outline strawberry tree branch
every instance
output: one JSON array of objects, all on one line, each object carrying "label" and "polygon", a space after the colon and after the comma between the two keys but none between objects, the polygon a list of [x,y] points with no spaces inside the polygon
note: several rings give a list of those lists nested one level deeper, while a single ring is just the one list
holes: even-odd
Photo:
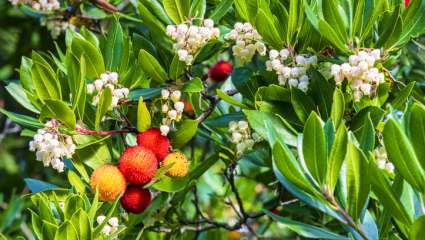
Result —
[{"label": "strawberry tree branch", "polygon": [[[196,120],[200,123],[204,122],[210,115],[214,110],[216,106],[217,106],[221,99],[216,95],[213,96],[209,95],[208,94],[208,90],[209,89],[205,88],[204,92],[201,93],[203,97],[207,99],[210,103],[207,109],[206,109],[200,114]],[[236,89],[231,89],[233,90],[229,90],[225,91],[226,94],[230,96],[236,95],[237,91]]]},{"label": "strawberry tree branch", "polygon": [[122,129],[106,131],[99,131],[82,128],[78,128],[78,126],[75,130],[79,133],[89,135],[112,135],[117,134],[132,133],[136,133],[137,131],[137,129],[130,127]]}]

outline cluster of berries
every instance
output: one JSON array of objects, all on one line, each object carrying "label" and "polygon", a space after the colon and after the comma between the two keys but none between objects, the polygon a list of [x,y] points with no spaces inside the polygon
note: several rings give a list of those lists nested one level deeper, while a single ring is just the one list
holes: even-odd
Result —
[{"label": "cluster of berries", "polygon": [[229,122],[229,131],[231,134],[231,139],[232,143],[236,144],[236,150],[238,155],[240,155],[247,150],[251,149],[254,145],[257,142],[261,141],[261,137],[256,133],[255,132],[251,134],[251,131],[247,121],[243,121],[233,121]]},{"label": "cluster of berries", "polygon": [[378,168],[383,169],[384,169],[389,173],[394,173],[394,166],[390,161],[389,163],[388,158],[386,150],[384,146],[382,146],[377,148],[374,150],[375,160],[376,158]]},{"label": "cluster of berries", "polygon": [[191,65],[198,50],[203,47],[206,43],[212,39],[219,37],[220,33],[219,29],[214,27],[214,21],[210,19],[206,19],[202,21],[202,26],[198,26],[194,25],[191,21],[187,23],[182,23],[176,26],[174,25],[168,25],[166,29],[167,34],[176,42],[173,46],[177,53],[180,61],[184,61],[187,65]]},{"label": "cluster of berries", "polygon": [[242,23],[238,22],[234,25],[234,29],[227,33],[224,38],[235,42],[235,44],[232,48],[233,54],[235,56],[236,60],[239,64],[243,64],[247,62],[251,61],[256,52],[263,56],[265,55],[267,50],[265,44],[261,41],[262,39],[261,35],[257,31],[250,23]]},{"label": "cluster of berries", "polygon": [[162,99],[162,103],[161,112],[166,115],[162,118],[162,123],[160,127],[161,134],[164,136],[167,136],[171,128],[175,122],[179,122],[182,118],[183,111],[185,110],[185,105],[184,101],[181,101],[181,92],[178,90],[162,89],[161,92]]},{"label": "cluster of berries", "polygon": [[379,49],[371,49],[366,51],[360,51],[354,55],[349,56],[349,63],[344,63],[340,65],[336,64],[332,65],[331,69],[331,73],[334,77],[337,84],[341,84],[342,81],[346,78],[350,85],[355,100],[359,101],[363,95],[369,96],[373,97],[376,93],[377,88],[379,84],[385,81],[384,74],[379,71],[375,66],[376,61],[381,59],[381,53]]},{"label": "cluster of berries", "polygon": [[172,177],[183,177],[187,175],[189,166],[189,162],[184,154],[180,152],[170,152],[171,148],[170,142],[167,137],[162,135],[159,129],[152,128],[137,135],[137,146],[128,147],[121,156],[118,167],[111,165],[105,165],[95,170],[91,177],[90,185],[93,190],[99,190],[99,199],[105,201],[112,201],[122,194],[120,201],[123,208],[127,211],[133,213],[141,213],[148,207],[151,201],[151,192],[143,186],[152,181],[159,167],[166,169],[166,175]]},{"label": "cluster of berries", "polygon": [[[108,236],[114,233],[118,230],[119,222],[117,217],[111,217],[102,229],[102,233]],[[99,215],[96,220],[99,225],[100,225],[105,221],[106,217],[107,216],[101,215]]]},{"label": "cluster of berries", "polygon": [[29,146],[30,151],[36,151],[36,160],[42,161],[45,167],[51,166],[59,172],[64,172],[64,161],[63,163],[64,157],[71,158],[75,151],[76,147],[73,141],[71,136],[66,135],[59,132],[59,123],[55,120],[51,120],[46,123],[44,128],[37,131],[37,134],[35,134],[32,141],[30,141]]},{"label": "cluster of berries", "polygon": [[95,80],[92,84],[87,84],[87,93],[92,94],[97,93],[93,98],[92,103],[96,106],[98,102],[104,88],[110,88],[112,92],[112,100],[111,104],[110,109],[117,107],[120,100],[128,97],[129,92],[129,88],[121,87],[118,83],[118,74],[115,72],[107,72],[101,74],[99,79]]},{"label": "cluster of berries", "polygon": [[60,9],[60,4],[58,0],[9,0],[13,5],[24,4],[30,6],[35,10],[40,11],[44,11],[48,12]]},{"label": "cluster of berries", "polygon": [[317,65],[317,56],[312,56],[308,57],[303,55],[296,55],[295,57],[291,56],[289,49],[283,49],[279,51],[272,49],[269,53],[269,59],[266,63],[266,69],[269,71],[275,71],[278,76],[279,85],[283,85],[287,84],[291,87],[295,87],[299,89],[304,92],[308,91],[309,79],[306,72],[311,66]]},{"label": "cluster of berries", "polygon": [[61,19],[53,18],[55,19],[43,18],[42,17],[41,24],[42,26],[46,26],[46,27],[50,32],[51,35],[53,39],[55,39],[68,29],[76,30],[74,29],[76,29],[75,25],[72,24],[65,20]]}]

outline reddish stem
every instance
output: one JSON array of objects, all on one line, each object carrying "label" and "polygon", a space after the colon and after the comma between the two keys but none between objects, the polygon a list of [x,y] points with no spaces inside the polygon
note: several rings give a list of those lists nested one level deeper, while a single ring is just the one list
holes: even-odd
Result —
[{"label": "reddish stem", "polygon": [[98,131],[81,128],[76,128],[76,131],[82,134],[93,135],[107,135],[120,134],[134,132],[136,131],[132,129],[123,129],[107,131]]}]

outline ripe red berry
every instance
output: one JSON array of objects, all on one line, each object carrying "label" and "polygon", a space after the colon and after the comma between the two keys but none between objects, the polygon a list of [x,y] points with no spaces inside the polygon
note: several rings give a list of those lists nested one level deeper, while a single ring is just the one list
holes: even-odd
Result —
[{"label": "ripe red berry", "polygon": [[213,66],[209,69],[209,76],[213,82],[222,82],[226,80],[232,72],[233,69],[232,64],[226,61],[219,61]]},{"label": "ripe red berry", "polygon": [[158,161],[161,161],[169,154],[171,146],[169,140],[166,136],[161,135],[161,134],[160,130],[155,128],[151,128],[142,133],[139,133],[137,137],[137,144],[140,146],[146,147],[154,153]]},{"label": "ripe red berry", "polygon": [[135,186],[129,186],[120,200],[121,204],[121,205],[127,212],[134,213],[138,214],[143,212],[149,205],[151,201],[151,195],[150,191],[141,187]]},{"label": "ripe red berry", "polygon": [[153,152],[150,150],[142,146],[135,146],[133,147],[128,147],[120,157],[119,165],[119,169],[122,173],[127,181],[127,182],[138,185],[142,185],[149,182],[154,176],[158,167],[158,162]]},{"label": "ripe red berry", "polygon": [[405,7],[407,8],[409,6],[410,2],[410,0],[405,0]]}]

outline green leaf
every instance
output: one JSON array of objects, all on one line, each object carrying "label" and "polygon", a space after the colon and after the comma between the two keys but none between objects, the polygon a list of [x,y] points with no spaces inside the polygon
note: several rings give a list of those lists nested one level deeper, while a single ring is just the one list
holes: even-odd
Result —
[{"label": "green leaf", "polygon": [[138,104],[137,123],[137,130],[140,132],[142,132],[150,128],[151,124],[151,116],[146,104],[143,100],[143,97],[140,97],[139,100]]},{"label": "green leaf", "polygon": [[204,90],[204,86],[201,79],[197,77],[187,82],[186,83],[183,87],[182,91],[188,93],[198,93]]},{"label": "green leaf", "polygon": [[412,187],[419,191],[423,193],[425,192],[425,175],[424,170],[421,165],[416,155],[414,150],[407,137],[403,132],[401,126],[392,118],[390,118],[385,125],[383,132],[383,136],[385,148],[387,152],[389,159],[394,165],[399,172],[407,182],[411,184]]},{"label": "green leaf", "polygon": [[265,213],[273,219],[281,223],[285,226],[299,235],[306,238],[321,239],[347,240],[351,239],[350,238],[343,236],[339,235],[328,230],[324,229],[311,225],[306,224],[283,217],[275,214],[267,210],[263,209],[264,214]]},{"label": "green leaf", "polygon": [[348,47],[347,46],[343,40],[341,39],[339,34],[335,31],[333,27],[328,24],[327,22],[322,19],[318,19],[318,30],[324,38],[325,38],[330,42],[337,48],[343,52],[348,53],[349,51]]},{"label": "green leaf", "polygon": [[403,205],[398,198],[396,194],[391,187],[390,182],[383,173],[376,165],[376,164],[372,162],[370,170],[370,178],[372,189],[374,193],[378,198],[380,202],[384,207],[396,220],[406,224],[410,225],[412,221],[409,215]]},{"label": "green leaf", "polygon": [[31,68],[32,78],[33,84],[39,98],[42,102],[46,99],[61,99],[61,90],[59,82],[55,72],[48,62],[36,52],[32,53],[33,63]]},{"label": "green leaf", "polygon": [[278,140],[277,140],[272,149],[273,157],[273,161],[278,171],[290,182],[300,189],[310,194],[317,195],[321,195],[313,187],[313,186],[307,179],[301,169],[302,169],[300,164],[295,158],[292,153],[287,146],[283,144]]},{"label": "green leaf", "polygon": [[370,116],[369,112],[366,119],[365,117],[365,121],[364,126],[362,129],[359,141],[360,147],[365,153],[370,152],[374,149],[375,141],[375,131],[373,123],[370,117]]},{"label": "green leaf", "polygon": [[28,98],[22,85],[16,82],[11,82],[5,87],[9,94],[20,104],[25,108],[35,113],[40,113],[40,111],[36,108],[34,106]]},{"label": "green leaf", "polygon": [[74,37],[72,40],[71,47],[72,52],[76,57],[77,59],[81,59],[82,55],[86,61],[86,67],[87,77],[93,79],[97,79],[101,74],[105,72],[105,67],[103,58],[101,53],[99,49],[87,40],[82,39],[78,37]]},{"label": "green leaf", "polygon": [[208,18],[212,19],[215,23],[219,22],[219,20],[227,14],[227,13],[231,8],[234,0],[222,0],[215,6],[213,11],[211,11],[208,17]]},{"label": "green leaf", "polygon": [[359,219],[361,213],[367,200],[369,194],[370,188],[369,178],[363,176],[368,176],[369,170],[369,163],[367,158],[363,152],[358,148],[354,144],[351,140],[349,140],[347,149],[346,160],[346,167],[347,205],[348,211],[351,217],[355,220]]},{"label": "green leaf", "polygon": [[198,124],[199,124],[197,120],[185,119],[182,123],[177,126],[177,131],[175,132],[171,132],[170,135],[170,139],[173,146],[177,148],[181,148],[195,136],[198,128]]},{"label": "green leaf", "polygon": [[88,166],[93,169],[95,169],[106,164],[111,162],[111,155],[108,147],[106,143],[102,142],[103,143],[92,144],[84,148],[76,150],[75,155],[74,153],[73,157],[76,161],[83,162]]},{"label": "green leaf", "polygon": [[302,1],[296,0],[292,0],[294,1],[290,1],[289,7],[288,22],[288,27],[287,34],[286,38],[287,44],[292,44],[292,40],[295,39],[294,36],[297,32],[297,28],[299,24],[299,20],[300,22],[302,20],[298,18],[301,18],[299,11],[299,6],[301,2]]},{"label": "green leaf", "polygon": [[226,94],[226,93],[219,89],[217,89],[216,92],[218,97],[224,101],[235,106],[237,106],[243,109],[248,109],[248,107],[242,103],[238,101],[232,97]]},{"label": "green leaf", "polygon": [[11,112],[8,111],[2,108],[0,108],[0,113],[4,114],[5,115],[11,120],[16,123],[23,126],[33,128],[42,128],[44,125],[38,120],[29,116],[19,114]]},{"label": "green leaf", "polygon": [[139,53],[138,61],[139,61],[140,66],[144,72],[145,72],[155,81],[159,83],[161,83],[167,80],[167,75],[165,71],[156,59],[149,53],[145,50],[141,49]]},{"label": "green leaf", "polygon": [[325,79],[321,73],[315,70],[311,70],[311,78],[309,87],[311,92],[311,95],[315,102],[318,107],[318,111],[322,119],[328,119],[331,115],[332,101],[333,91],[333,86]]},{"label": "green leaf", "polygon": [[184,189],[188,182],[188,180],[186,177],[182,178],[178,178],[166,176],[162,176],[159,181],[152,185],[153,188],[162,192],[177,192],[182,190],[183,189]]},{"label": "green leaf", "polygon": [[174,56],[169,69],[169,78],[175,80],[179,79],[179,78],[184,72],[186,66],[185,62],[180,61],[178,55],[174,55]]},{"label": "green leaf", "polygon": [[90,221],[88,216],[86,212],[84,212],[81,208],[75,212],[72,216],[70,222],[75,226],[80,240],[84,239],[87,240],[91,240],[92,238],[92,231]]},{"label": "green leaf", "polygon": [[133,100],[137,100],[140,98],[138,97],[143,97],[144,100],[148,100],[154,97],[159,96],[160,96],[162,88],[147,88],[143,89],[137,89],[130,91],[129,95],[129,99]]},{"label": "green leaf", "polygon": [[191,6],[190,9],[190,14],[188,14],[192,17],[199,18],[203,18],[206,10],[206,0],[192,0],[194,1],[189,1]]},{"label": "green leaf", "polygon": [[100,126],[100,122],[101,122],[103,117],[110,109],[110,108],[112,101],[112,92],[110,88],[104,88],[99,99],[99,101],[97,105],[95,121],[95,129],[98,130],[99,130]]},{"label": "green leaf", "polygon": [[75,129],[76,125],[76,117],[73,111],[69,108],[65,102],[57,100],[45,100],[45,105],[41,111],[40,116],[40,120],[43,121],[50,118],[55,119],[59,121],[71,129]]},{"label": "green leaf", "polygon": [[120,65],[121,57],[123,53],[124,45],[124,40],[123,31],[117,16],[115,15],[112,22],[111,26],[109,28],[106,38],[105,53],[106,69],[112,71],[117,71]]},{"label": "green leaf", "polygon": [[327,153],[325,140],[325,136],[322,122],[315,112],[312,112],[306,122],[303,133],[303,143],[302,147],[304,158],[306,165],[314,179],[320,184],[324,182],[326,173],[327,163]]},{"label": "green leaf", "polygon": [[418,240],[422,239],[425,233],[425,216],[422,216],[415,220],[415,221],[411,227],[410,228],[409,235],[409,239],[412,240]]},{"label": "green leaf", "polygon": [[67,175],[68,177],[69,183],[80,193],[84,193],[85,191],[85,186],[83,182],[82,182],[80,178],[76,173],[72,171],[68,171]]},{"label": "green leaf", "polygon": [[327,174],[326,181],[329,190],[332,194],[334,190],[339,178],[340,172],[347,150],[347,130],[345,125],[341,124],[336,133],[335,139],[330,152],[329,158],[329,162],[327,168]]},{"label": "green leaf", "polygon": [[70,90],[72,102],[72,109],[76,111],[80,119],[84,119],[85,112],[86,98],[86,62],[83,54],[80,59],[77,59],[72,53],[68,52],[65,59],[65,65],[67,70],[68,80],[68,85]]},{"label": "green leaf", "polygon": [[258,31],[267,42],[276,49],[280,49],[283,45],[283,41],[275,25],[271,15],[266,14],[262,9],[259,9],[257,15],[255,25]]},{"label": "green leaf", "polygon": [[190,0],[164,0],[163,2],[164,8],[168,16],[172,19],[174,23],[178,24],[183,22],[187,20],[190,14]]},{"label": "green leaf", "polygon": [[63,213],[64,211],[64,218],[67,220],[71,219],[71,218],[76,211],[80,208],[83,208],[84,206],[84,201],[82,197],[79,195],[75,194],[70,196],[65,200],[64,208]]},{"label": "green leaf", "polygon": [[[250,125],[262,138],[267,140],[272,148],[276,140],[280,140],[281,143],[287,144],[291,146],[297,146],[297,139],[291,131],[290,126],[284,119],[274,115],[270,113],[262,112],[254,110],[244,110],[245,115],[246,115]],[[268,125],[276,131],[277,138],[269,138],[268,130],[265,125]]]},{"label": "green leaf", "polygon": [[271,101],[276,101],[287,102],[287,103],[291,102],[291,97],[290,90],[278,85],[272,84],[266,87],[264,86],[260,87],[257,91],[255,97],[258,102],[258,100]]},{"label": "green leaf", "polygon": [[345,105],[344,96],[340,89],[339,88],[335,88],[333,96],[333,99],[331,111],[331,118],[336,128],[338,128],[338,127],[343,119],[345,111]]},{"label": "green leaf", "polygon": [[253,76],[254,72],[251,68],[247,67],[240,67],[233,69],[231,76],[231,80],[237,91],[247,98],[247,99],[254,100],[256,92],[259,86],[258,87],[257,77]]},{"label": "green leaf", "polygon": [[412,91],[414,86],[415,86],[415,81],[411,82],[399,92],[398,96],[391,102],[392,107],[397,108],[395,109],[403,110],[406,102]]},{"label": "green leaf", "polygon": [[406,113],[408,117],[408,122],[407,126],[408,132],[408,136],[413,147],[415,151],[417,157],[420,162],[422,169],[425,169],[425,147],[424,149],[425,143],[425,109],[422,104],[414,103],[411,108],[410,113]]},{"label": "green leaf", "polygon": [[78,240],[78,234],[75,227],[74,226],[70,221],[65,221],[67,222],[62,223],[58,229],[57,230],[55,235],[54,240],[61,240],[65,239],[70,240]]},{"label": "green leaf", "polygon": [[314,102],[311,97],[300,90],[296,88],[291,88],[291,102],[296,114],[302,123],[304,123],[307,119],[311,112],[315,111],[315,106]]}]

